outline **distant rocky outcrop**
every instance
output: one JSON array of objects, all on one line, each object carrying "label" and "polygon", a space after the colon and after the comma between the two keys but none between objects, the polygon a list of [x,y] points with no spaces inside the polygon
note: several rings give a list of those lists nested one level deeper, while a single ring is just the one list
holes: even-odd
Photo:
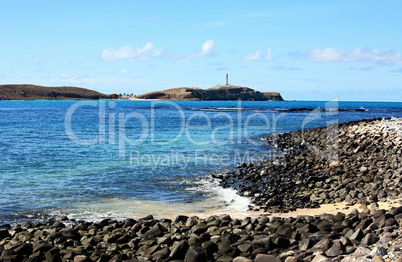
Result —
[{"label": "distant rocky outcrop", "polygon": [[16,84],[14,85],[0,85],[0,100],[81,100],[86,99],[90,100],[105,99],[115,99],[119,96],[115,94],[109,95],[97,92],[96,91],[83,88],[67,86],[59,87],[49,87],[34,85]]},{"label": "distant rocky outcrop", "polygon": [[283,101],[283,99],[280,93],[278,92],[263,92],[264,96],[270,101]]},{"label": "distant rocky outcrop", "polygon": [[284,101],[279,92],[262,92],[246,87],[229,85],[221,86],[220,85],[207,89],[202,89],[195,87],[183,87],[175,88],[152,92],[136,96],[141,99],[150,99],[173,100],[236,100],[267,101]]}]

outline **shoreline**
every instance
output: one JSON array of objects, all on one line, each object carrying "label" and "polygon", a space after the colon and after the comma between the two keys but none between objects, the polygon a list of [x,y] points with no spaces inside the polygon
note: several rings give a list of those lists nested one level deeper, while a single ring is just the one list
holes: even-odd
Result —
[{"label": "shoreline", "polygon": [[[156,218],[150,215],[140,219],[127,219],[120,221],[109,219],[93,222],[70,220],[66,217],[58,221],[54,220],[36,224],[29,222],[10,228],[4,225],[0,226],[0,261],[40,261],[44,260],[61,261],[167,261],[171,260],[200,261],[345,261],[394,261],[402,255],[402,197],[400,188],[402,179],[400,163],[402,119],[377,120],[356,121],[338,125],[339,136],[334,140],[319,141],[321,137],[332,127],[298,131],[267,138],[269,143],[282,151],[282,157],[271,161],[249,164],[241,164],[236,172],[229,172],[216,178],[221,180],[221,186],[236,188],[241,195],[251,198],[258,208],[245,212],[220,213],[216,210],[172,217]],[[309,155],[309,149],[325,150],[328,144],[333,146],[336,141],[338,146],[338,158],[334,158],[334,151],[330,151],[323,159]],[[311,146],[301,143],[301,135]],[[269,195],[260,188],[266,188],[274,194]],[[345,194],[341,193],[344,188],[348,188]],[[233,182],[235,178],[241,182]],[[285,190],[280,189],[285,185]]]},{"label": "shoreline", "polygon": [[267,140],[270,147],[278,151],[279,157],[263,162],[240,164],[235,171],[231,171],[214,176],[220,181],[221,186],[236,189],[240,195],[249,197],[257,208],[255,210],[275,213],[292,211],[302,208],[315,208],[321,205],[345,201],[354,204],[358,202],[369,204],[390,198],[402,197],[402,188],[400,184],[402,166],[399,162],[399,157],[402,153],[402,119],[384,119],[364,120],[332,125],[324,127],[268,136]]}]

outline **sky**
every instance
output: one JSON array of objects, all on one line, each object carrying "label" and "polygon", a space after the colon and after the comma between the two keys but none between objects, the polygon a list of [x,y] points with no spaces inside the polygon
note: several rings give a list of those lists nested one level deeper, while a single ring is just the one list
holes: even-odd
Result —
[{"label": "sky", "polygon": [[342,101],[402,101],[402,0],[379,0],[255,1],[174,1],[137,1],[133,0],[109,1],[0,0],[0,84],[32,84],[48,86],[75,86],[92,89],[104,93],[132,93],[136,95],[148,92],[171,88],[196,86],[206,88],[225,83],[225,75],[229,73],[229,82],[233,85],[245,86],[262,91],[279,91],[285,100],[315,100],[326,101],[336,98]]}]

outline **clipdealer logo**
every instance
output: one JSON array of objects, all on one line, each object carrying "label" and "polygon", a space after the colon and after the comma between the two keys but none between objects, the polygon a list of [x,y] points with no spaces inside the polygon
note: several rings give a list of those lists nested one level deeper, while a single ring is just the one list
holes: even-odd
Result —
[{"label": "clipdealer logo", "polygon": [[[152,156],[147,156],[136,149],[130,153],[130,147],[138,148],[146,143],[155,146],[167,146],[172,145],[180,140],[185,139],[194,146],[200,146],[211,145],[223,146],[229,144],[240,144],[246,142],[253,145],[260,144],[252,137],[249,131],[265,129],[267,133],[275,133],[278,120],[286,114],[284,113],[277,114],[272,113],[270,118],[265,114],[258,112],[251,113],[243,115],[241,101],[237,101],[237,108],[233,115],[226,112],[218,112],[207,114],[204,112],[193,112],[186,115],[185,111],[179,104],[169,101],[151,101],[150,106],[150,114],[145,115],[136,111],[116,113],[113,109],[116,109],[116,101],[111,101],[100,100],[98,101],[81,101],[77,102],[70,107],[65,115],[64,124],[66,133],[70,140],[79,145],[85,146],[111,144],[118,144],[119,158],[131,157],[134,155],[141,155],[144,163],[146,159],[152,159]],[[75,129],[77,124],[74,118],[84,108],[89,108],[97,110],[98,121],[96,130],[90,130],[96,135],[92,138],[86,138],[80,137],[80,131]],[[156,114],[161,112],[160,107],[169,108],[171,114],[176,114],[174,115],[180,119],[176,122],[179,126],[172,137],[165,139],[158,139],[157,134],[158,133],[156,121],[170,121]],[[129,136],[133,130],[127,127],[130,121],[135,121],[136,125],[135,135],[135,139]],[[200,138],[195,135],[199,130],[207,134]],[[223,132],[227,134],[223,140],[217,135]],[[218,125],[213,125],[218,119],[224,120]],[[257,119],[261,124],[257,126],[253,123]],[[197,120],[203,124],[196,124]]]},{"label": "clipdealer logo", "polygon": [[130,165],[135,166],[149,167],[153,170],[163,166],[174,166],[182,170],[192,166],[218,166],[220,167],[229,166],[233,163],[244,163],[254,161],[265,161],[271,158],[271,154],[252,154],[248,151],[242,152],[236,149],[233,153],[218,154],[216,153],[205,154],[204,152],[197,150],[186,154],[172,150],[168,152],[157,154],[145,154],[138,150],[130,150],[129,161],[130,159]]},{"label": "clipdealer logo", "polygon": [[[64,123],[66,133],[70,140],[79,145],[85,146],[110,144],[111,145],[118,145],[118,158],[129,158],[131,165],[149,166],[153,168],[165,165],[185,167],[191,164],[206,165],[224,165],[237,158],[241,162],[249,162],[260,159],[265,160],[271,158],[273,153],[250,156],[249,151],[241,154],[237,151],[230,155],[217,155],[212,153],[205,155],[199,150],[194,150],[190,155],[166,150],[160,154],[141,150],[148,145],[174,148],[173,143],[181,143],[183,139],[194,146],[194,148],[210,145],[221,146],[233,144],[241,144],[245,142],[252,145],[260,144],[249,133],[253,130],[265,130],[273,135],[274,144],[278,120],[282,118],[288,113],[271,113],[270,118],[267,113],[255,112],[243,113],[241,101],[237,101],[236,110],[230,113],[221,111],[206,113],[202,111],[187,111],[178,104],[170,101],[151,101],[148,114],[140,113],[145,111],[123,111],[116,110],[116,101],[98,100],[100,101],[80,101],[75,103],[67,110]],[[338,99],[334,99],[327,102],[324,110],[319,107],[309,113],[304,119],[302,125],[302,133],[303,143],[318,156],[331,162],[338,161],[338,149],[337,141],[338,135],[337,118],[332,117],[338,115]],[[305,138],[304,134],[308,124],[322,118],[323,111],[328,119],[327,123],[326,149],[321,149],[313,145]],[[96,128],[87,132],[91,134],[90,138],[85,137],[77,127],[77,117],[83,108],[96,110],[97,119]],[[174,133],[167,138],[160,134],[158,128],[168,122],[166,110],[175,115],[176,127]],[[280,148],[271,149],[280,155]],[[194,135],[199,131],[205,134],[201,136]],[[260,125],[255,125],[255,120],[259,121]],[[165,114],[164,118],[157,114]],[[131,128],[135,122],[135,129]],[[217,135],[224,133],[224,137]],[[157,121],[166,121],[161,123]]]}]

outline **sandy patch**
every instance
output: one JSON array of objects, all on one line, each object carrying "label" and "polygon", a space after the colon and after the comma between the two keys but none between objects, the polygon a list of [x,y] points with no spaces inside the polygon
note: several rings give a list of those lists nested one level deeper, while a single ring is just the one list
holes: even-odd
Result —
[{"label": "sandy patch", "polygon": [[[329,204],[322,204],[319,208],[311,209],[297,209],[296,211],[285,213],[268,213],[256,211],[230,211],[219,209],[213,209],[206,212],[194,213],[189,213],[185,215],[190,216],[197,216],[200,218],[205,218],[210,216],[227,214],[234,218],[243,219],[247,217],[255,218],[260,216],[265,215],[272,217],[286,217],[309,216],[313,216],[323,214],[336,214],[339,212],[346,214],[348,214],[356,209],[360,212],[362,212],[364,208],[361,204],[349,205],[345,202],[339,202],[341,203]],[[402,198],[398,198],[396,199],[390,199],[385,202],[378,202],[378,209],[383,209],[388,210],[392,207],[398,207],[402,205]],[[368,204],[367,208],[371,211],[372,209]],[[167,218],[174,219],[173,215],[172,217],[165,217]]]}]

